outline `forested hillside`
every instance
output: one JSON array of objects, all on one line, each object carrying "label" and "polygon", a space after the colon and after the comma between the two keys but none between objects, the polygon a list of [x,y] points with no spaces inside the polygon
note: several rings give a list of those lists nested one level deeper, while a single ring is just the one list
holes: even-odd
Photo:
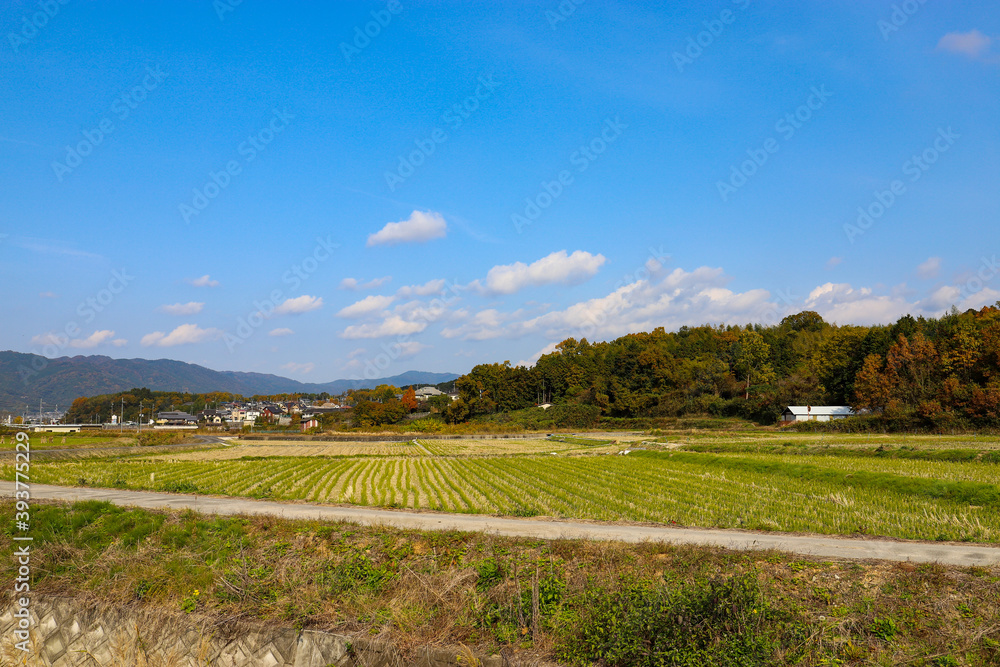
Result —
[{"label": "forested hillside", "polygon": [[373,388],[381,384],[404,386],[417,383],[439,383],[457,378],[456,374],[410,371],[388,378],[358,380],[342,379],[324,383],[305,383],[275,375],[245,372],[217,371],[197,365],[173,360],[117,359],[97,355],[53,358],[8,351],[0,351],[0,409],[19,413],[26,408],[37,407],[41,399],[48,410],[58,405],[64,408],[80,396],[97,396],[126,391],[133,387],[147,387],[154,391],[189,393],[228,392],[242,395],[292,393],[326,393],[337,394],[350,389]]},{"label": "forested hillside", "polygon": [[560,343],[555,352],[542,356],[533,368],[511,367],[509,362],[479,365],[455,382],[461,397],[445,413],[452,423],[491,413],[512,411],[545,402],[587,406],[598,415],[610,417],[677,417],[687,415],[740,416],[763,423],[775,423],[785,405],[849,405],[866,410],[898,427],[994,427],[1000,425],[1000,308],[993,306],[932,319],[904,316],[891,326],[832,326],[811,310],[787,317],[775,326],[704,326],[630,334],[609,342],[592,343],[571,338]]}]

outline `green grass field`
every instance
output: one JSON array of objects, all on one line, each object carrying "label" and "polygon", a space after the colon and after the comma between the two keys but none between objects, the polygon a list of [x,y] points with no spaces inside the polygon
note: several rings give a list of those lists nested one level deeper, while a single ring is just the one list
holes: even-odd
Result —
[{"label": "green grass field", "polygon": [[[97,449],[139,446],[151,446],[181,442],[190,435],[185,433],[145,430],[140,434],[134,431],[101,430],[70,433],[28,433],[31,450]],[[15,450],[15,432],[0,433],[0,452]]]},{"label": "green grass field", "polygon": [[[405,448],[407,455],[357,456],[302,456],[299,448],[266,447],[267,456],[230,457],[251,447],[172,455],[34,463],[31,478],[36,483],[95,486],[468,513],[661,523],[693,526],[836,534],[859,534],[914,539],[1000,543],[1000,465],[994,462],[996,451],[974,450],[975,457],[941,461],[934,458],[955,451],[935,442],[925,448],[871,450],[870,446],[779,447],[780,454],[769,450],[767,440],[754,443],[715,443],[709,452],[678,450],[636,451],[626,456],[580,454],[607,451],[602,440],[544,443],[559,454],[538,454],[538,445],[526,440],[519,444],[443,441]],[[212,461],[223,452],[229,459]],[[944,445],[968,444],[946,440]]]}]

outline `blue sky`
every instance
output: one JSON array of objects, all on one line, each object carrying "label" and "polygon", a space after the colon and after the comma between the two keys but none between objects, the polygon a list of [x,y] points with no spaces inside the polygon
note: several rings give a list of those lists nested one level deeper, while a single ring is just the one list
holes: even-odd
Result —
[{"label": "blue sky", "polygon": [[0,348],[56,356],[83,354],[178,359],[218,369],[278,373],[306,381],[388,376],[410,369],[464,372],[477,362],[532,360],[564,338],[608,339],[632,331],[712,323],[776,322],[786,314],[809,308],[838,323],[890,322],[905,313],[936,315],[951,307],[977,307],[1000,300],[1000,122],[1000,17],[993,2],[786,3],[731,0],[674,7],[638,2],[399,3],[107,2],[6,2],[0,14],[0,274],[5,299]]}]

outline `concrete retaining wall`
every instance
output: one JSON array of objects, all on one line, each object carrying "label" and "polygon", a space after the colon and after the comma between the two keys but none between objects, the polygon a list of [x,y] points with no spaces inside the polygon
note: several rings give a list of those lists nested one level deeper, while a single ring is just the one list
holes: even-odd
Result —
[{"label": "concrete retaining wall", "polygon": [[504,661],[499,656],[483,657],[455,649],[423,648],[406,660],[393,646],[371,640],[324,632],[242,623],[228,623],[192,615],[169,615],[142,609],[87,608],[70,598],[33,597],[31,609],[31,653],[26,655],[13,646],[16,621],[10,601],[5,601],[0,619],[0,664],[54,667],[203,667],[207,665],[225,667],[440,667],[455,665],[501,667]]}]

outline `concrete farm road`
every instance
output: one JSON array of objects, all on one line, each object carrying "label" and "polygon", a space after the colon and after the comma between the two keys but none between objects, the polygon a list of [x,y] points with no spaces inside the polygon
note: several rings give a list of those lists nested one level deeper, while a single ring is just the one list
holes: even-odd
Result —
[{"label": "concrete farm road", "polygon": [[[419,530],[453,530],[542,539],[581,539],[631,542],[656,542],[710,546],[739,550],[758,550],[771,549],[822,558],[855,559],[876,559],[896,561],[929,562],[965,566],[1000,566],[1000,547],[947,543],[887,540],[716,529],[702,529],[538,519],[504,518],[486,515],[402,511],[360,507],[276,502],[227,497],[185,495],[155,492],[66,487],[31,484],[31,498],[74,502],[88,500],[108,501],[116,505],[156,509],[190,509],[207,514],[228,515],[270,515],[284,518],[350,522],[370,526],[380,525]],[[0,485],[0,497],[13,497],[14,483],[3,481]]]}]

